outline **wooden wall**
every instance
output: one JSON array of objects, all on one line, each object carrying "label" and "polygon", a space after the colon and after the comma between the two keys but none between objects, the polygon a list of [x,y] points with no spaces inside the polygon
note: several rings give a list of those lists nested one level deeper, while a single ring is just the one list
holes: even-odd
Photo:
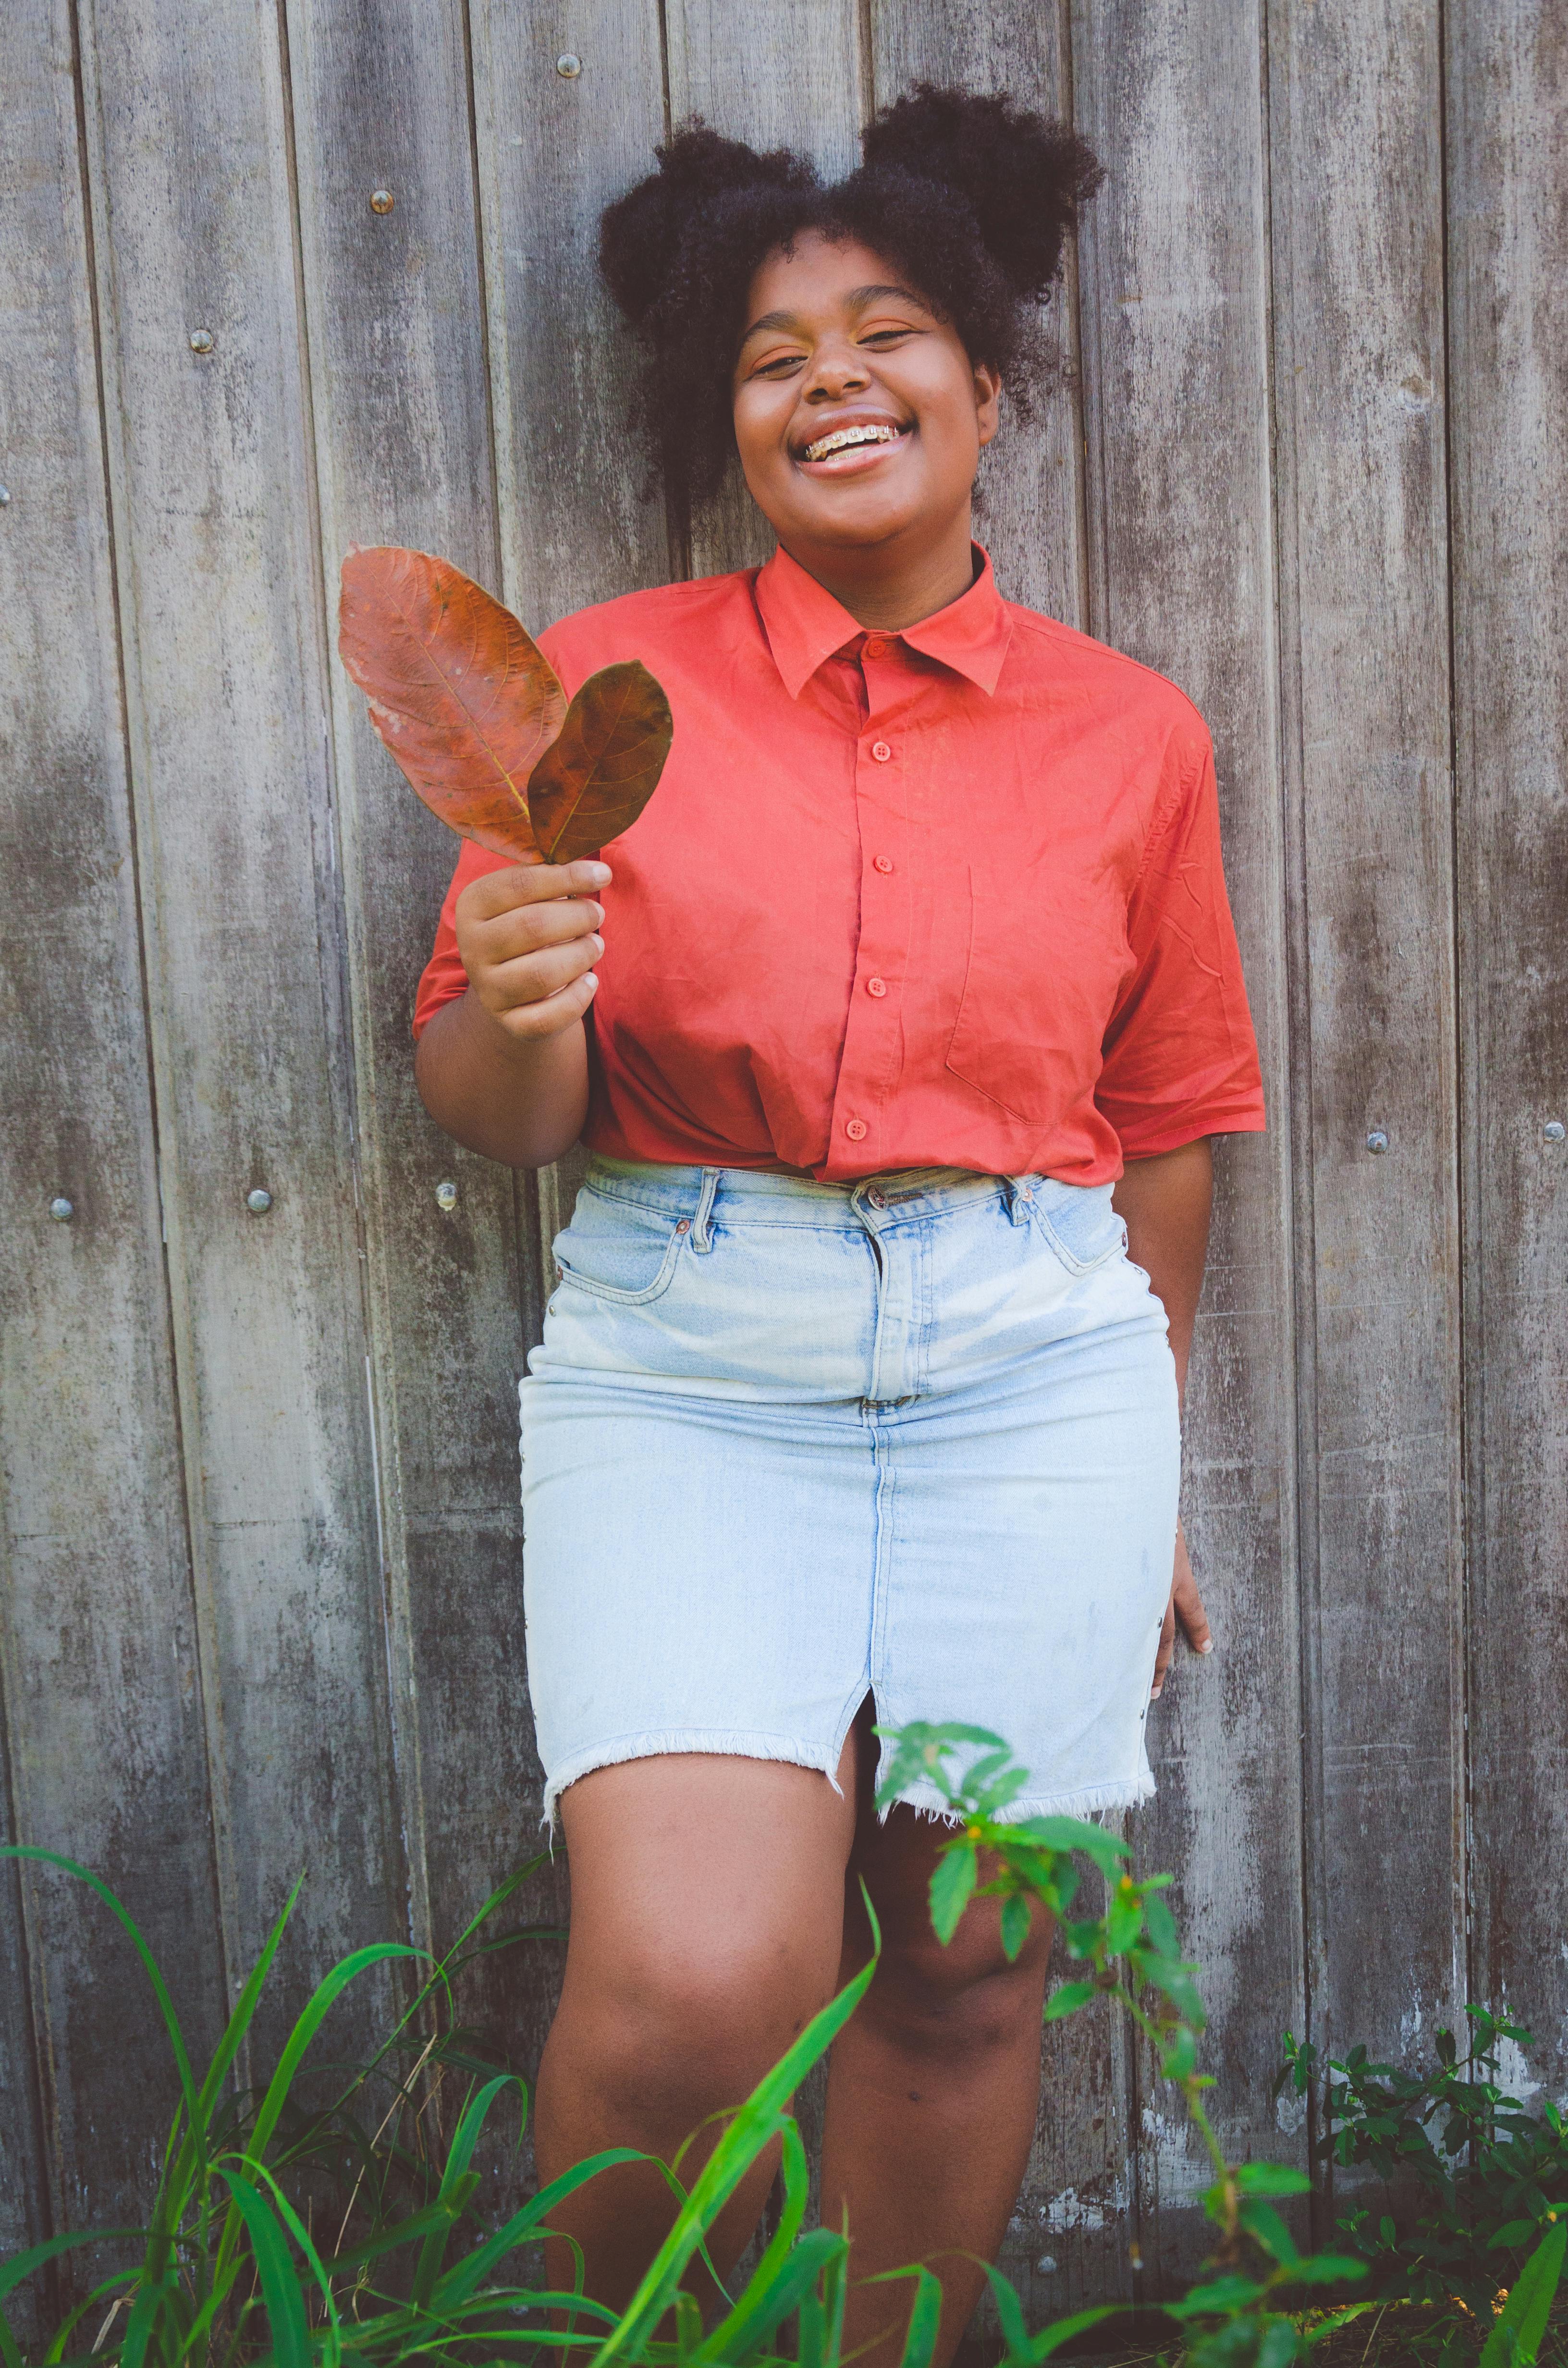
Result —
[{"label": "wooden wall", "polygon": [[[122,1893],[169,1969],[196,2047],[206,2045],[300,1866],[309,1873],[264,2052],[306,1982],[351,1944],[392,1934],[438,1944],[535,1841],[540,1792],[524,1686],[514,1399],[562,1179],[513,1178],[446,1143],[412,1091],[410,999],[455,850],[392,771],[330,652],[329,592],[348,541],[402,541],[448,552],[539,625],[585,600],[758,555],[764,538],[734,498],[680,535],[642,493],[624,429],[627,352],[592,271],[596,213],[686,112],[846,165],[866,113],[923,75],[1010,90],[1075,119],[1110,167],[1053,315],[1069,375],[1031,429],[1011,427],[986,464],[983,525],[1005,588],[1171,673],[1213,724],[1232,887],[1263,1047],[1272,1130],[1227,1144],[1189,1412],[1187,1521],[1221,1650],[1180,1668],[1152,1724],[1161,1795],[1135,1822],[1142,1862],[1179,1869],[1179,1905],[1217,2011],[1210,2045],[1228,2143],[1277,2153],[1305,2143],[1267,2094],[1281,2031],[1408,2052],[1466,1995],[1506,2002],[1537,2032],[1536,2078],[1567,2083],[1568,1320],[1568,565],[1562,291],[1568,263],[1568,40],[1545,0],[15,0],[0,16],[0,478],[5,711],[0,1680],[0,1831],[85,1859]],[[85,1889],[35,1867],[0,1880],[0,2252],[59,2227],[133,2217],[153,2175],[170,2078],[129,1952]],[[1144,2065],[1085,2020],[1051,2037],[1052,2078],[1007,2257],[1038,2316],[1132,2287],[1192,2259],[1200,2165]],[[530,2061],[550,2008],[540,1961],[485,2009]]]}]

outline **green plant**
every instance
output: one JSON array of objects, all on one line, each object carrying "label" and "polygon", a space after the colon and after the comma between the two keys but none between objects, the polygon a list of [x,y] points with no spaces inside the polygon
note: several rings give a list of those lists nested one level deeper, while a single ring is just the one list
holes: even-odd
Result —
[{"label": "green plant", "polygon": [[1501,2288],[1513,2298],[1526,2261],[1555,2226],[1568,2221],[1568,2123],[1550,2100],[1536,2113],[1500,2085],[1500,2047],[1532,2044],[1528,2029],[1482,2006],[1467,2005],[1470,2046],[1462,2055],[1451,2030],[1437,2030],[1433,2061],[1409,2069],[1372,2061],[1361,2045],[1320,2067],[1317,2050],[1285,2034],[1285,2061],[1274,2088],[1315,2097],[1327,2151],[1340,2170],[1368,2169],[1384,2185],[1383,2208],[1376,2217],[1359,2202],[1335,2224],[1347,2248],[1367,2261],[1379,2292],[1406,2295],[1435,2309],[1434,2336],[1463,2338],[1462,2319],[1488,2325]]},{"label": "green plant", "polygon": [[[1205,2277],[1184,2297],[1163,2307],[1184,2328],[1184,2356],[1193,2368],[1284,2368],[1369,2306],[1361,2301],[1305,2321],[1310,2290],[1351,2284],[1366,2277],[1366,2263],[1346,2253],[1301,2253],[1273,2201],[1309,2191],[1308,2175],[1292,2166],[1227,2161],[1202,2101],[1213,2080],[1199,2070],[1199,2042],[1206,2019],[1192,1964],[1181,1959],[1176,1924],[1163,1895],[1173,1878],[1165,1873],[1137,1881],[1127,1869],[1128,1848],[1114,1832],[1059,1816],[1005,1822],[1003,1815],[1028,1781],[999,1737],[975,1726],[910,1725],[896,1734],[879,1798],[889,1803],[918,1775],[939,1790],[955,1832],[938,1857],[931,1885],[932,1921],[940,1939],[949,1940],[972,1896],[999,1898],[1004,1948],[1016,1959],[1038,1907],[1056,1916],[1066,1952],[1087,1971],[1056,1988],[1046,2004],[1047,2021],[1078,2012],[1101,1996],[1112,1998],[1151,2044],[1160,2075],[1176,2087],[1216,2173],[1202,2200],[1219,2237]],[[1106,1880],[1109,1900],[1103,1914],[1073,1917],[1082,1878],[1078,1857],[1088,1858]],[[994,2271],[991,2286],[1011,2351],[1022,2325],[1016,2296]],[[960,1782],[949,1774],[948,1762],[963,1748],[979,1752]]]}]

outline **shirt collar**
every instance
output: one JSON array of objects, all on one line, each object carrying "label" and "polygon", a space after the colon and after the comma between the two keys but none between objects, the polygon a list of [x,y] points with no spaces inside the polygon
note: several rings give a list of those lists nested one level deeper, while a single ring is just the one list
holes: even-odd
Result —
[{"label": "shirt collar", "polygon": [[[780,547],[758,572],[755,593],[768,644],[785,688],[794,699],[825,659],[861,636],[867,630]],[[1011,637],[1012,619],[996,588],[988,553],[974,544],[979,571],[971,587],[957,600],[899,634],[884,634],[955,670],[989,695],[994,693]]]}]

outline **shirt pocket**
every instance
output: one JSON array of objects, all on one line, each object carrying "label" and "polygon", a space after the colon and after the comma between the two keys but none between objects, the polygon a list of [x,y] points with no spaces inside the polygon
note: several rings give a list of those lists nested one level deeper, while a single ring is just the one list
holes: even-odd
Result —
[{"label": "shirt pocket", "polygon": [[553,1241],[557,1281],[622,1306],[643,1305],[662,1296],[671,1284],[691,1223],[637,1202],[604,1194],[586,1185],[580,1191],[571,1223]]},{"label": "shirt pocket", "polygon": [[1103,1035],[1128,951],[1109,900],[1063,849],[1060,862],[1025,861],[1014,868],[998,859],[994,867],[971,861],[969,938],[962,994],[946,1055],[946,1068],[1015,1120],[1037,1128],[1053,1126],[1094,1088]]}]

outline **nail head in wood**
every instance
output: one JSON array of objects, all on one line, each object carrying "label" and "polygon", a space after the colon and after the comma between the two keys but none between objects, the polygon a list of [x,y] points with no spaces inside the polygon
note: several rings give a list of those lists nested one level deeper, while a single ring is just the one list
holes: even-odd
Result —
[{"label": "nail head in wood", "polygon": [[1568,1129],[1562,1121],[1552,1120],[1545,1122],[1543,1130],[1544,1139],[1551,1144],[1562,1144],[1568,1135]]},{"label": "nail head in wood", "polygon": [[379,215],[385,215],[392,210],[395,200],[392,193],[385,188],[378,188],[370,193],[369,202],[372,211]]},{"label": "nail head in wood", "polygon": [[1389,1150],[1389,1137],[1385,1131],[1379,1129],[1372,1129],[1366,1137],[1367,1148],[1371,1154],[1383,1154]]},{"label": "nail head in wood", "polygon": [[571,79],[579,76],[582,71],[582,60],[574,53],[563,53],[556,60],[556,73],[563,78]]},{"label": "nail head in wood", "polygon": [[190,333],[188,340],[190,349],[196,354],[205,356],[213,350],[214,342],[211,333],[205,328],[199,328]]},{"label": "nail head in wood", "polygon": [[71,1222],[74,1214],[74,1205],[70,1200],[62,1196],[58,1196],[51,1201],[49,1213],[53,1221],[63,1224]]},{"label": "nail head in wood", "polygon": [[246,1198],[246,1207],[251,1213],[257,1216],[267,1213],[272,1206],[272,1196],[264,1189],[258,1188],[250,1191]]},{"label": "nail head in wood", "polygon": [[453,1180],[443,1180],[435,1189],[435,1198],[437,1205],[443,1212],[449,1212],[455,1209],[458,1200],[458,1186]]}]

